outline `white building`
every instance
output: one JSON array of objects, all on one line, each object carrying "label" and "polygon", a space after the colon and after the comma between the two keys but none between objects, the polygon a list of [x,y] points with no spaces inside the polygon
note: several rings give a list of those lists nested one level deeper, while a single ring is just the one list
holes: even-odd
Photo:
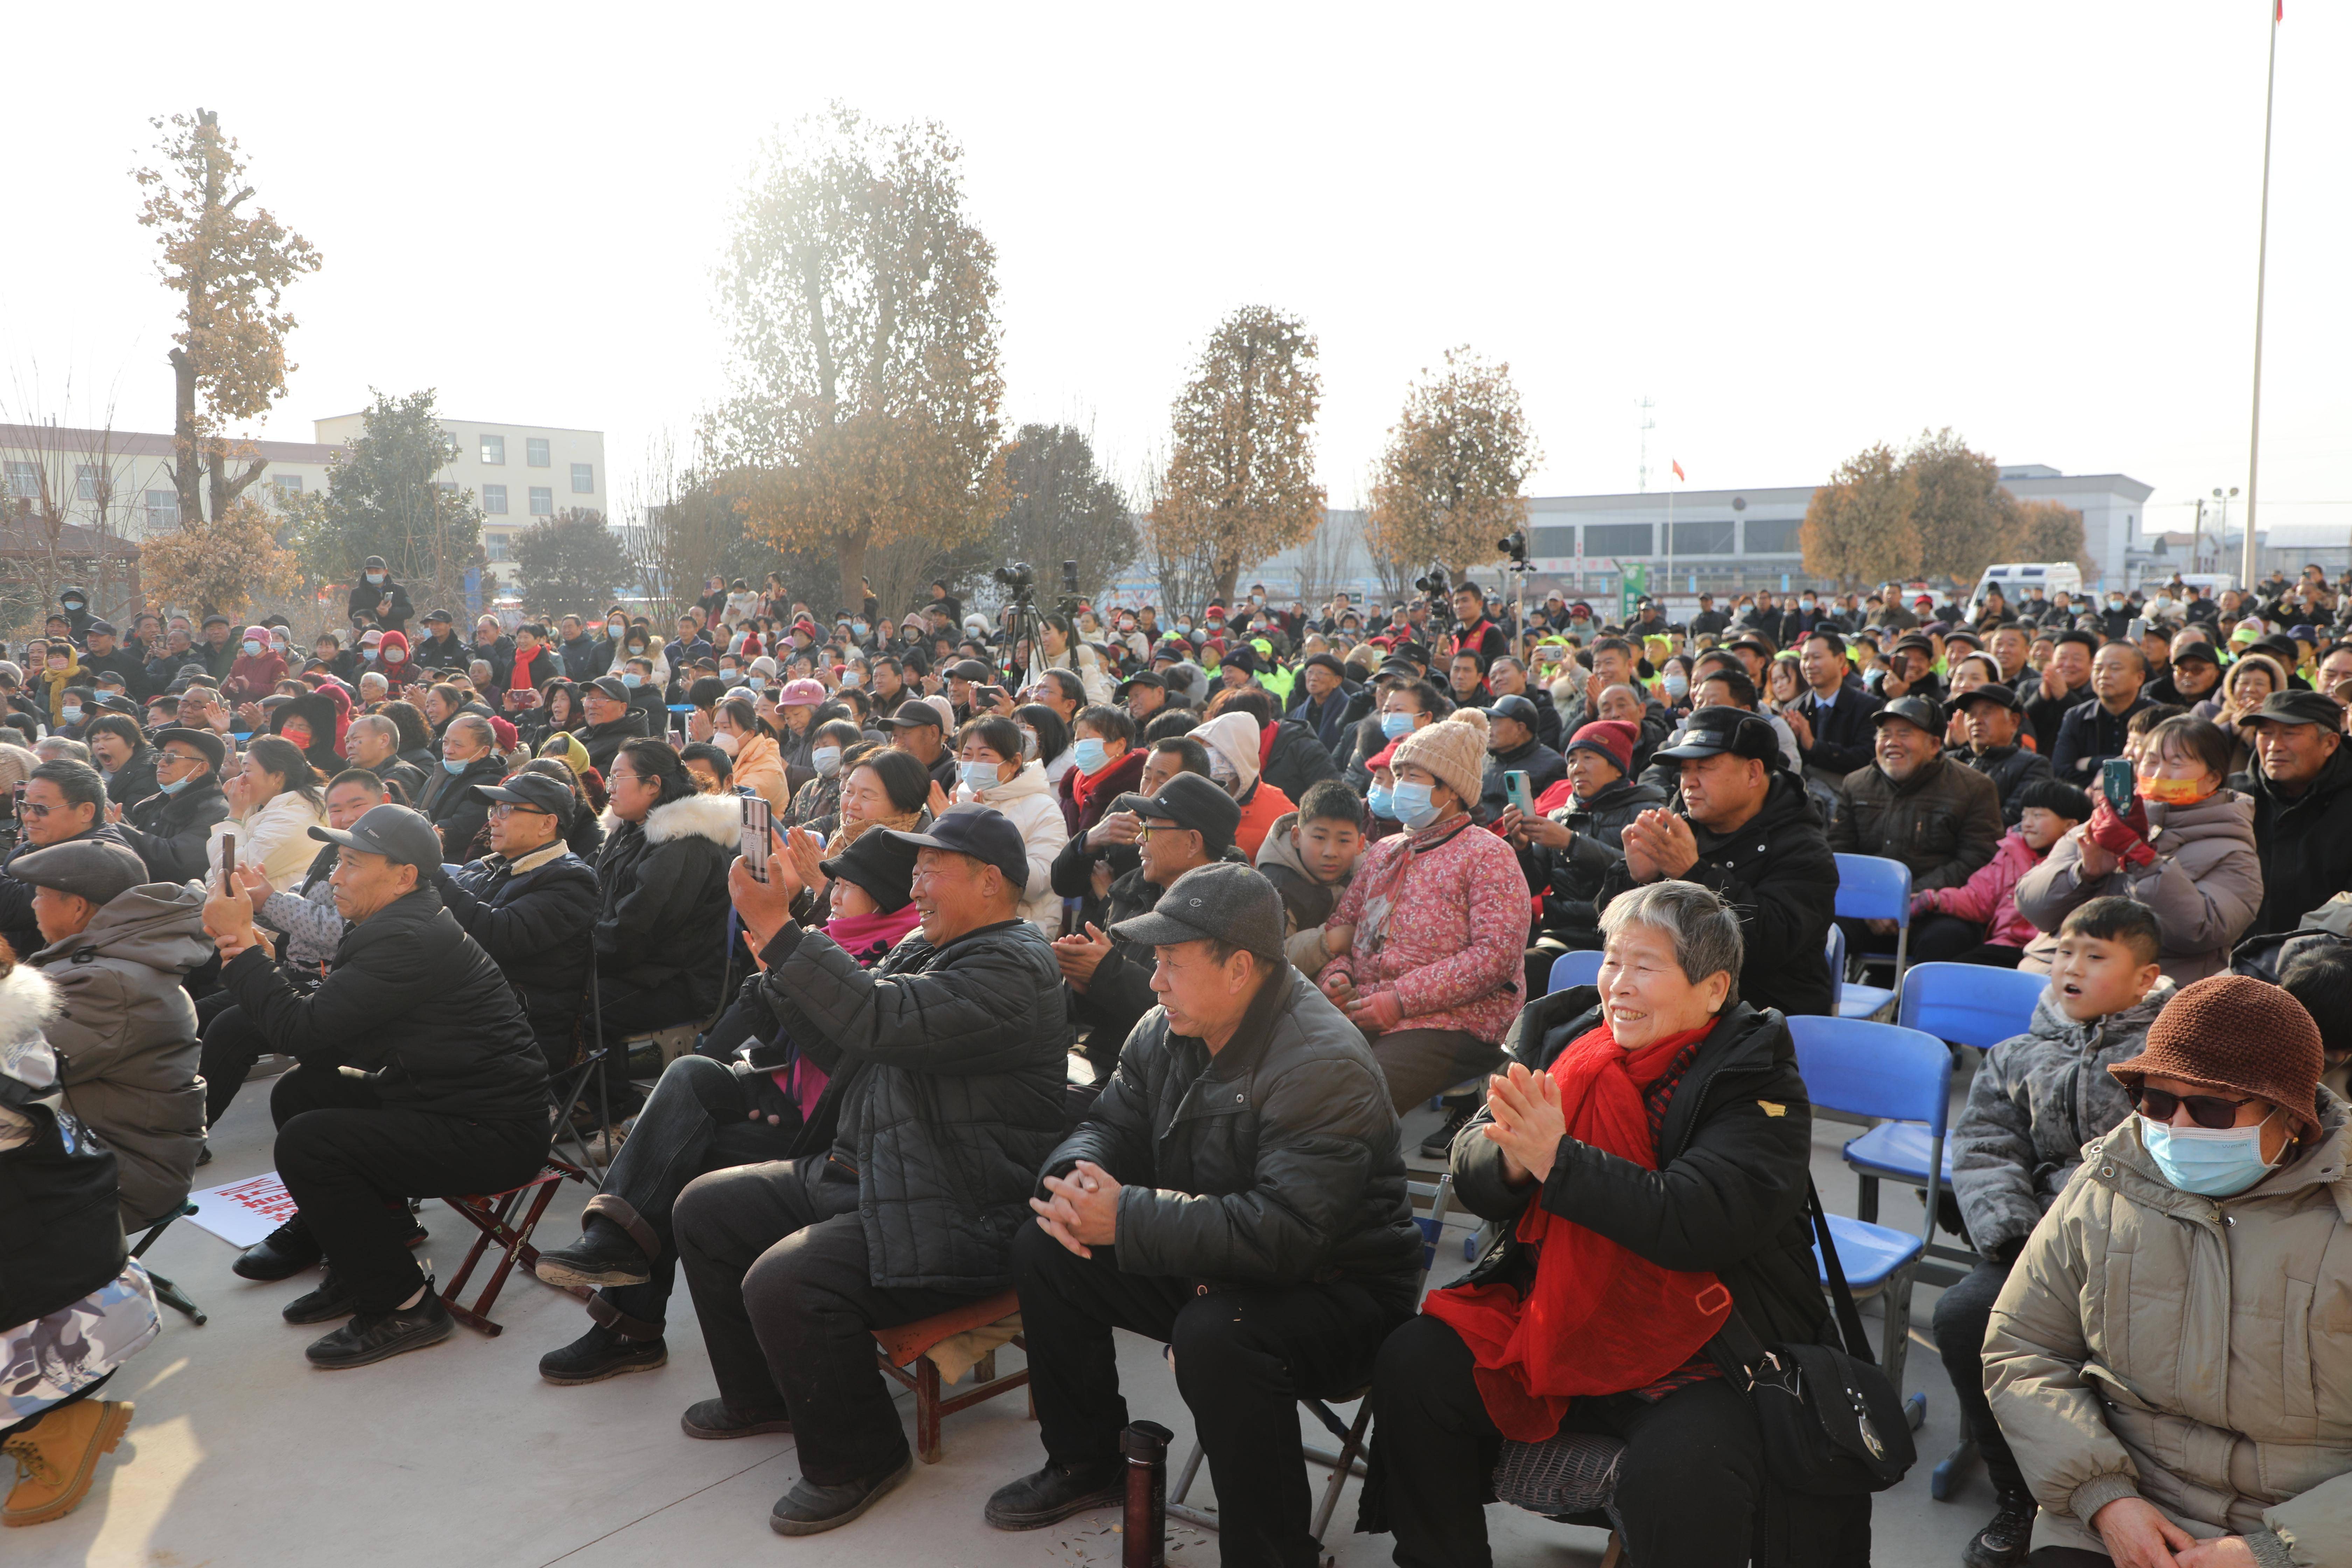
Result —
[{"label": "white building", "polygon": [[[603,432],[442,417],[439,423],[456,444],[457,456],[436,479],[474,493],[484,513],[483,539],[488,558],[495,565],[511,560],[514,536],[535,521],[570,510],[594,510],[610,518]],[[364,414],[356,413],[313,422],[318,441],[336,447],[356,439],[364,426]]]},{"label": "white building", "polygon": [[[176,528],[179,519],[178,499],[172,480],[173,438],[170,435],[47,426],[0,425],[0,484],[10,509],[55,507],[65,521],[133,540]],[[243,443],[241,450],[265,462],[264,474],[245,494],[262,500],[325,488],[334,446],[272,441]]]}]

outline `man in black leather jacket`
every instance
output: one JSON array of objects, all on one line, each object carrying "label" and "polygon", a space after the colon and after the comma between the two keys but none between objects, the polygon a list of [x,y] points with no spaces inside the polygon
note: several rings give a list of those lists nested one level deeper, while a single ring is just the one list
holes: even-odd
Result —
[{"label": "man in black leather jacket", "polygon": [[1317,1562],[1295,1400],[1347,1394],[1362,1385],[1371,1354],[1414,1306],[1422,1251],[1385,1081],[1360,1033],[1283,957],[1284,911],[1272,885],[1250,868],[1219,863],[1176,879],[1151,913],[1121,923],[1119,935],[1159,952],[1154,985],[1163,1000],[1128,1040],[1116,1075],[1086,1120],[1045,1163],[1035,1224],[1015,1237],[1012,1260],[1032,1350],[1030,1368],[1047,1465],[995,1493],[985,1515],[999,1529],[1034,1529],[1118,1500],[1125,1481],[1117,1439],[1129,1416],[1118,1386],[1112,1330],[1124,1327],[1170,1343],[1179,1388],[1194,1415],[1220,1500],[1223,1561],[1233,1564]]}]

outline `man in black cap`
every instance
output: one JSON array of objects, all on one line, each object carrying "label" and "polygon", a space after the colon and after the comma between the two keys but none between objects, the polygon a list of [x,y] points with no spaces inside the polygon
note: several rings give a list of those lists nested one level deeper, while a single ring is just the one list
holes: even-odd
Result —
[{"label": "man in black cap", "polygon": [[1916,633],[1897,638],[1888,651],[1886,673],[1881,681],[1881,695],[1889,700],[1908,695],[1937,700],[1942,697],[1942,683],[1933,668],[1936,653],[1934,644],[1927,637]]},{"label": "man in black cap", "polygon": [[2231,787],[2252,795],[2254,805],[2253,829],[2263,873],[2263,900],[2247,937],[2292,931],[2310,911],[2352,885],[2352,754],[2342,731],[2344,710],[2324,692],[2273,692],[2259,709],[2239,720],[2239,728],[2252,740],[2252,766],[2231,780]]},{"label": "man in black cap", "polygon": [[589,937],[600,910],[600,888],[594,868],[570,852],[565,836],[577,804],[572,790],[558,779],[538,773],[514,773],[497,784],[473,784],[472,792],[488,802],[487,826],[491,852],[451,873],[444,862],[432,868],[436,890],[452,917],[498,964],[514,987],[551,1073],[572,1064],[593,950]]},{"label": "man in black cap", "polygon": [[1021,831],[994,808],[965,805],[942,813],[927,833],[897,836],[918,851],[912,895],[922,922],[868,971],[825,933],[803,930],[789,918],[801,877],[780,837],[761,884],[739,858],[730,879],[736,910],[764,969],[750,982],[810,1062],[831,1075],[804,1156],[711,1173],[688,1184],[674,1207],[675,1237],[719,1392],[683,1414],[688,1436],[720,1439],[791,1429],[803,1475],[770,1514],[779,1534],[810,1535],[850,1522],[906,1477],[913,1462],[898,1411],[876,1363],[871,1331],[929,1317],[1003,1289],[1034,1172],[1060,1131],[1068,1034],[1058,969],[1042,934],[1017,913],[1028,875]]},{"label": "man in black cap", "polygon": [[[405,627],[414,612],[406,587],[394,582],[383,557],[370,554],[364,561],[360,579],[349,593],[346,614],[353,626],[373,625],[385,631],[401,631],[405,636]],[[448,618],[443,615],[445,627]]]},{"label": "man in black cap", "polygon": [[1285,717],[1306,724],[1321,745],[1337,758],[1347,738],[1347,711],[1360,689],[1346,679],[1343,664],[1328,651],[1310,655],[1301,665],[1297,699]]},{"label": "man in black cap", "polygon": [[464,640],[455,633],[453,616],[447,609],[435,608],[424,618],[428,634],[412,648],[411,659],[419,668],[435,669],[466,667],[470,658]]},{"label": "man in black cap", "polygon": [[[1841,786],[1843,805],[1829,832],[1832,850],[1900,860],[1911,869],[1913,892],[1958,886],[1993,857],[2004,831],[1998,789],[1990,776],[1953,762],[1942,753],[1947,721],[1938,704],[1922,696],[1895,698],[1872,716],[1876,731],[1874,763],[1849,774]],[[1895,927],[1887,921],[1879,934],[1891,934]]]},{"label": "man in black cap", "polygon": [[1530,803],[1567,775],[1562,754],[1541,742],[1537,732],[1540,715],[1529,698],[1514,694],[1496,699],[1488,709],[1487,753],[1480,801],[1481,821],[1496,823],[1512,801],[1507,790],[1507,773],[1517,772],[1526,773],[1527,801]]},{"label": "man in black cap", "polygon": [[121,811],[115,827],[119,836],[143,858],[152,880],[178,882],[202,879],[206,871],[211,828],[230,814],[217,774],[226,758],[226,743],[211,729],[173,727],[159,730],[152,736],[157,792]]},{"label": "man in black cap", "polygon": [[944,672],[946,693],[959,726],[978,713],[992,710],[988,704],[975,702],[975,687],[991,683],[994,674],[987,664],[976,658],[964,658],[948,667]]},{"label": "man in black cap", "polygon": [[1031,1530],[1119,1500],[1127,1470],[1117,1446],[1129,1412],[1119,1393],[1113,1330],[1122,1328],[1167,1342],[1218,1493],[1224,1561],[1255,1563],[1318,1562],[1296,1400],[1349,1394],[1364,1384],[1382,1338],[1412,1313],[1421,1252],[1385,1079],[1357,1028],[1283,958],[1284,910],[1272,884],[1245,866],[1216,864],[1175,879],[1152,911],[1118,923],[1117,936],[1152,959],[1152,987],[1161,1005],[1127,1040],[1117,1071],[1084,1121],[1051,1154],[1013,1250],[1045,1466],[996,1490],[984,1515],[997,1529]]},{"label": "man in black cap", "polygon": [[1232,846],[1242,809],[1233,797],[1208,778],[1187,771],[1168,778],[1156,796],[1127,795],[1115,801],[1112,813],[1129,813],[1139,824],[1138,867],[1111,882],[1107,919],[1111,933],[1089,922],[1083,934],[1064,935],[1052,945],[1071,994],[1069,1011],[1074,1024],[1091,1032],[1083,1048],[1100,1079],[1109,1075],[1127,1035],[1153,1005],[1150,955],[1118,936],[1118,925],[1154,908],[1167,887],[1184,873],[1222,859]]},{"label": "man in black cap", "polygon": [[651,733],[644,710],[631,702],[629,688],[615,675],[598,677],[579,689],[583,712],[589,723],[573,732],[587,752],[591,765],[609,778],[615,754],[628,740],[647,738]]},{"label": "man in black cap", "polygon": [[109,672],[120,677],[125,692],[135,698],[146,690],[145,662],[137,652],[117,646],[118,628],[105,620],[92,620],[86,631],[87,648],[79,660],[93,680]]},{"label": "man in black cap", "polygon": [[2187,708],[2217,696],[2221,673],[2218,656],[2202,627],[2184,628],[2172,638],[2168,669],[2147,688],[2150,700]]},{"label": "man in black cap", "polygon": [[351,1314],[352,1321],[308,1347],[311,1363],[330,1370],[362,1365],[446,1339],[454,1321],[408,1250],[406,1197],[509,1190],[540,1172],[550,1146],[546,1066],[508,980],[444,908],[431,879],[441,859],[440,836],[420,814],[388,803],[368,810],[347,830],[310,827],[310,836],[341,849],[331,881],[347,930],[326,976],[313,992],[299,994],[268,957],[244,892],[214,890],[204,918],[223,958],[222,982],[269,1048],[298,1059],[272,1089],[277,1166],[299,1212],[232,1265],[242,1278],[274,1281],[327,1260],[321,1283],[281,1310],[289,1323],[320,1323]]},{"label": "man in black cap", "polygon": [[959,783],[958,760],[945,742],[943,717],[932,701],[919,700],[905,703],[883,724],[891,733],[891,745],[908,753],[925,767],[942,792],[951,797]]},{"label": "man in black cap", "polygon": [[2017,793],[2032,781],[2052,777],[2047,759],[2017,744],[2023,723],[2023,704],[2011,687],[1994,683],[1973,689],[1955,699],[1954,705],[1966,729],[1969,745],[1958,755],[1961,763],[1992,780],[2000,800],[2003,823],[2014,827],[2022,811]]},{"label": "man in black cap", "polygon": [[1117,700],[1124,705],[1138,729],[1167,706],[1167,681],[1158,670],[1147,669],[1134,673],[1116,693]]},{"label": "man in black cap", "polygon": [[1762,717],[1736,709],[1700,708],[1656,756],[1678,764],[1680,795],[1674,807],[1646,810],[1622,830],[1623,858],[1605,872],[1594,903],[1596,915],[1626,889],[1668,878],[1693,881],[1714,889],[1738,915],[1746,940],[1738,995],[1758,1007],[1777,1007],[1786,1014],[1832,1014],[1835,1001],[1823,948],[1833,912],[1839,874],[1817,810],[1800,778],[1780,766],[1779,735]]}]

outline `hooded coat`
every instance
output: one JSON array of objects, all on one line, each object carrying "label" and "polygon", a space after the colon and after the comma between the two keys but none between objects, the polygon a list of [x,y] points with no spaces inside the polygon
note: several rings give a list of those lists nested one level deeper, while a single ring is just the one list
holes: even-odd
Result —
[{"label": "hooded coat", "polygon": [[957,802],[983,804],[1004,815],[1022,833],[1028,862],[1028,876],[1018,911],[1050,941],[1061,935],[1061,900],[1053,888],[1052,872],[1055,860],[1070,837],[1062,813],[1039,763],[1025,763],[1013,779],[976,793],[960,784],[953,796]]},{"label": "hooded coat", "polygon": [[2087,1021],[2075,1021],[2058,1005],[2054,992],[2045,988],[2025,1032],[1992,1047],[1971,1081],[1965,1108],[1950,1131],[1951,1186],[1972,1246],[1988,1258],[2006,1257],[2021,1245],[2063,1190],[2081,1162],[2083,1145],[2120,1124],[2132,1111],[2126,1091],[2106,1068],[2143,1050],[2147,1029],[2178,990],[2169,979],[2161,979],[2134,1007]]},{"label": "hooded coat", "polygon": [[[272,646],[269,628],[250,625],[243,629],[238,642],[239,653],[223,687],[223,698],[230,702],[247,701],[257,702],[273,692],[277,682],[289,674],[288,661]],[[244,642],[258,642],[262,650],[257,656],[243,652]]]},{"label": "hooded coat", "polygon": [[559,841],[511,862],[496,853],[467,864],[454,876],[436,867],[436,886],[448,912],[498,965],[513,988],[551,1068],[559,1071],[572,1063],[593,954],[588,938],[598,911],[599,891],[595,871]]},{"label": "hooded coat", "polygon": [[2034,1542],[2105,1552],[2090,1519],[2108,1502],[2137,1494],[2196,1538],[2244,1534],[2256,1562],[2352,1568],[2352,1108],[2323,1088],[2317,1099],[2321,1132],[2246,1193],[2218,1200],[2173,1188],[2147,1152],[2137,1115],[2083,1146],[2081,1167],[2030,1237],[1992,1310],[1983,1359],[1992,1410],[2042,1510]]},{"label": "hooded coat", "polygon": [[217,776],[206,772],[173,795],[158,790],[132,805],[114,831],[142,857],[152,879],[175,882],[200,879],[205,875],[212,826],[228,817],[228,805]]},{"label": "hooded coat", "polygon": [[[1260,727],[1253,714],[1228,710],[1197,727],[1191,735],[1211,752],[1213,779],[1241,805],[1242,816],[1233,838],[1245,858],[1254,858],[1269,829],[1279,817],[1296,809],[1296,803],[1260,775]],[[1222,760],[1233,782],[1215,777],[1217,761]]]},{"label": "hooded coat", "polygon": [[194,1006],[181,984],[184,976],[212,958],[212,944],[202,931],[203,891],[194,885],[154,882],[131,888],[96,910],[85,930],[41,948],[26,961],[53,982],[61,1008],[45,1033],[59,1057],[59,1078],[70,1110],[117,1153],[121,1218],[126,1229],[140,1229],[176,1212],[188,1193],[205,1132],[205,1086],[198,1073],[201,1048]]},{"label": "hooded coat", "polygon": [[2017,886],[2016,907],[2039,930],[2020,967],[2047,973],[2055,952],[2057,930],[2072,909],[2096,896],[2126,896],[2156,912],[2164,932],[2159,959],[2164,973],[2182,985],[2228,968],[2231,948],[2249,930],[2263,899],[2262,869],[2252,830],[2253,805],[2249,798],[2226,788],[2189,806],[2147,805],[2156,860],[2143,868],[2125,864],[2103,878],[2084,878],[2080,851],[2088,825],[2069,831]]},{"label": "hooded coat", "polygon": [[725,932],[731,908],[727,887],[727,869],[740,849],[740,796],[690,795],[654,808],[642,823],[626,822],[606,813],[606,839],[596,868],[601,902],[593,932],[596,968],[606,982],[622,984],[639,993],[656,993],[675,1008],[674,1022],[700,1021],[716,1008],[728,956]]},{"label": "hooded coat", "polygon": [[1269,830],[1253,864],[1272,883],[1283,900],[1286,918],[1286,950],[1295,966],[1312,979],[1329,959],[1323,944],[1323,929],[1353,876],[1354,867],[1336,883],[1323,883],[1307,868],[1293,839],[1299,816],[1295,812],[1279,818]]}]

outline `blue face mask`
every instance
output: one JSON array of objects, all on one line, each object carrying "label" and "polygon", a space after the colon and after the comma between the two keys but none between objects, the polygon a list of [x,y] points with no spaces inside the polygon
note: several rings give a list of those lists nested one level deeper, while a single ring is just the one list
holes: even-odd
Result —
[{"label": "blue face mask", "polygon": [[248,657],[257,657],[261,654],[263,645],[259,642],[253,639],[245,639],[242,644],[242,651]]},{"label": "blue face mask", "polygon": [[959,764],[964,785],[976,794],[994,786],[999,783],[997,764],[977,762],[965,762]]},{"label": "blue face mask", "polygon": [[462,774],[470,764],[469,760],[450,759],[446,758],[441,762],[445,771],[453,776]]},{"label": "blue face mask", "polygon": [[636,672],[632,671],[623,675],[622,679],[625,687],[634,689],[638,687],[642,684],[643,677]]},{"label": "blue face mask", "polygon": [[79,723],[83,716],[83,709],[78,705],[66,705],[61,710],[62,721],[68,725]]},{"label": "blue face mask", "polygon": [[1072,750],[1073,763],[1083,773],[1089,775],[1100,771],[1108,763],[1106,743],[1097,738],[1087,737],[1077,741]]},{"label": "blue face mask", "polygon": [[1375,816],[1388,820],[1396,820],[1396,814],[1393,790],[1375,780],[1367,795],[1367,805]]},{"label": "blue face mask", "polygon": [[159,782],[158,786],[161,792],[169,795],[176,795],[194,780],[188,778],[184,778],[171,783]]},{"label": "blue face mask", "polygon": [[852,629],[855,636],[860,638],[866,637],[870,628],[866,623],[860,621],[852,623]]},{"label": "blue face mask", "polygon": [[1383,736],[1391,741],[1400,739],[1413,730],[1415,715],[1400,711],[1391,711],[1381,715],[1381,729]]},{"label": "blue face mask", "polygon": [[2232,1196],[2252,1188],[2273,1168],[2261,1158],[2262,1124],[2215,1130],[2195,1127],[2183,1128],[2152,1121],[2143,1115],[2139,1120],[2143,1143],[2167,1181],[2178,1190],[2215,1198]]},{"label": "blue face mask", "polygon": [[841,749],[837,747],[823,747],[813,749],[810,754],[811,763],[821,776],[833,777],[838,771],[842,756]]},{"label": "blue face mask", "polygon": [[1433,799],[1433,785],[1424,784],[1398,783],[1392,792],[1393,817],[1410,830],[1417,831],[1435,821],[1437,814]]}]

